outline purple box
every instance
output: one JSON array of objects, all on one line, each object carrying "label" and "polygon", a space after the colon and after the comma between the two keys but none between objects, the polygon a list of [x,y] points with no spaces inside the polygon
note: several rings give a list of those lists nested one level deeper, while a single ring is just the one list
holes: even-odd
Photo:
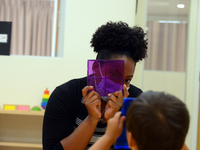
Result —
[{"label": "purple box", "polygon": [[87,85],[92,86],[93,86],[95,91],[99,93],[102,99],[106,101],[108,100],[108,95],[109,93],[113,93],[116,91],[123,91],[124,77],[124,60],[88,60],[87,77]]}]

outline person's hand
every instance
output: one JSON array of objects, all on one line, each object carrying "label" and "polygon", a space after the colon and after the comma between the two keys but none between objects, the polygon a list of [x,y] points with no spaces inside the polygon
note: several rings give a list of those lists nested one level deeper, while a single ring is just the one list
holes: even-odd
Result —
[{"label": "person's hand", "polygon": [[126,84],[123,85],[124,96],[125,98],[129,96],[129,93],[127,89],[126,88]]},{"label": "person's hand", "polygon": [[189,150],[189,149],[185,143],[184,144],[181,150]]},{"label": "person's hand", "polygon": [[114,116],[115,113],[120,110],[121,107],[123,102],[123,96],[122,91],[116,91],[116,92],[109,94],[108,93],[109,98],[105,108],[105,112],[104,116],[107,121]]},{"label": "person's hand", "polygon": [[[101,117],[101,99],[99,94],[93,90],[93,86],[87,86],[83,88],[82,91],[82,95],[84,99],[84,103],[87,109],[89,117],[93,118],[91,119],[99,120]],[[88,94],[89,89],[90,90],[91,90],[93,91],[90,92]]]},{"label": "person's hand", "polygon": [[110,137],[113,141],[114,142],[117,138],[118,137],[119,137],[123,129],[123,125],[126,117],[125,116],[121,116],[121,112],[116,112],[118,113],[115,113],[114,117],[109,119],[108,122],[106,130],[105,135]]}]

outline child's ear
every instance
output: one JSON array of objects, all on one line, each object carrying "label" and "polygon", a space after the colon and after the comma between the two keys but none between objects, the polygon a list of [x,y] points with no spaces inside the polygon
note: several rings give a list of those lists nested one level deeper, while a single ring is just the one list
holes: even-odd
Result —
[{"label": "child's ear", "polygon": [[126,131],[127,141],[130,149],[131,148],[133,150],[139,150],[137,148],[137,144],[135,139],[133,137],[131,133],[132,132]]}]

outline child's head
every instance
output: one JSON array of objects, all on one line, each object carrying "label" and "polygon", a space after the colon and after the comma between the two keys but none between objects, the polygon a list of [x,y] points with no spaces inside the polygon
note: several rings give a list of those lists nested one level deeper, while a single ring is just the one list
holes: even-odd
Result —
[{"label": "child's head", "polygon": [[137,98],[135,100],[128,109],[126,122],[127,136],[128,141],[130,146],[137,145],[138,150],[180,150],[184,143],[186,135],[188,131],[189,125],[189,114],[187,109],[184,103],[180,100],[172,95],[161,92],[155,92],[149,91],[144,93],[143,93]]}]

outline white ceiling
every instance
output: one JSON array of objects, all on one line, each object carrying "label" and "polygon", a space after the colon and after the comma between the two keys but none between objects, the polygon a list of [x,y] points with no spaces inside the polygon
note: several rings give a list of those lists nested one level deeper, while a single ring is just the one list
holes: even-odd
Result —
[{"label": "white ceiling", "polygon": [[[160,15],[165,16],[175,16],[180,17],[178,16],[183,16],[187,17],[189,12],[189,10],[190,0],[148,0],[148,15],[152,16],[156,16]],[[177,8],[177,4],[185,4],[185,8],[179,9],[181,8]]]}]

